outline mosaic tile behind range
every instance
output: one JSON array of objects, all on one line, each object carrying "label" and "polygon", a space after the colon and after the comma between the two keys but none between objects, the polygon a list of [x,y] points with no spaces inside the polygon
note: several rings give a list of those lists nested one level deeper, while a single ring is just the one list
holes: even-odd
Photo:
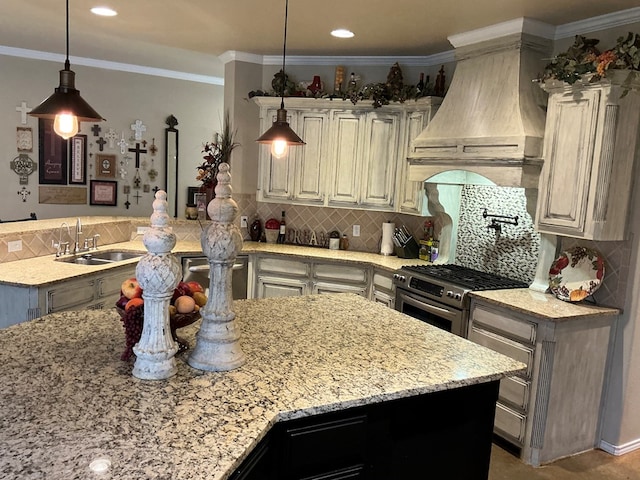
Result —
[{"label": "mosaic tile behind range", "polygon": [[[534,230],[533,221],[527,211],[524,189],[492,186],[475,186],[467,185],[462,188],[461,201],[461,211],[457,239],[457,249],[454,263],[471,268],[501,275],[526,282],[531,282],[535,275],[541,236]],[[518,225],[503,225],[501,233],[486,227],[491,222],[482,216],[486,207],[489,214],[518,216]]]}]

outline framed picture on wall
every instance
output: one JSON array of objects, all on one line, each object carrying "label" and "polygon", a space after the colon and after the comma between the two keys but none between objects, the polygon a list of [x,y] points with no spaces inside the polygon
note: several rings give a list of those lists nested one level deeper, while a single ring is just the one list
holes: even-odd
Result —
[{"label": "framed picture on wall", "polygon": [[87,135],[77,135],[69,139],[70,149],[70,155],[69,162],[70,160],[69,176],[68,180],[69,184],[82,184],[86,185],[87,146]]},{"label": "framed picture on wall", "polygon": [[117,181],[90,180],[90,205],[117,206]]},{"label": "framed picture on wall", "polygon": [[48,184],[67,185],[67,153],[68,143],[54,132],[53,127],[53,120],[39,119],[38,125],[39,155],[39,160],[38,171],[40,184]]},{"label": "framed picture on wall", "polygon": [[96,176],[104,178],[116,178],[116,155],[112,154],[96,154]]}]

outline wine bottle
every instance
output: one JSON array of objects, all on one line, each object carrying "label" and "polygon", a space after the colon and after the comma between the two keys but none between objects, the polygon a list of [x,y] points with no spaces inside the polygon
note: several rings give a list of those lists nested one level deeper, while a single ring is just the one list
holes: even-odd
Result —
[{"label": "wine bottle", "polygon": [[277,243],[281,244],[285,244],[286,228],[285,215],[285,211],[282,211],[281,221],[280,222],[279,233],[277,239]]}]

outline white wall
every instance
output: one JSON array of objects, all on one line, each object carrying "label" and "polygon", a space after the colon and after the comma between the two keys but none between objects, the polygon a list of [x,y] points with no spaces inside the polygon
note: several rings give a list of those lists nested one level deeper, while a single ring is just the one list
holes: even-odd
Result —
[{"label": "white wall", "polygon": [[[70,66],[76,73],[76,86],[85,100],[108,121],[100,123],[103,135],[110,127],[131,134],[130,125],[139,118],[148,128],[143,138],[150,142],[154,138],[158,151],[154,158],[147,154],[148,164],[153,159],[159,174],[155,181],[149,181],[145,171],[141,172],[142,181],[164,188],[165,177],[164,160],[164,139],[165,119],[172,114],[178,119],[180,136],[180,157],[178,201],[178,215],[183,218],[187,186],[197,186],[196,167],[201,161],[201,145],[212,138],[213,132],[219,130],[222,113],[224,87],[220,86],[131,73],[78,66]],[[16,141],[16,127],[21,126],[20,113],[14,109],[24,101],[32,108],[52,93],[59,81],[58,72],[64,66],[55,62],[25,59],[0,55],[0,156],[5,166],[0,175],[0,219],[5,220],[27,217],[30,212],[35,212],[39,218],[49,218],[80,215],[117,215],[150,216],[153,192],[140,193],[139,203],[130,195],[131,207],[127,210],[124,206],[123,184],[132,183],[135,168],[131,160],[126,179],[118,178],[118,207],[80,205],[38,204],[38,171],[32,174],[26,187],[31,192],[25,203],[16,192],[21,189],[18,176],[9,169],[9,162],[17,156]],[[28,117],[27,126],[33,129],[34,152],[28,155],[38,162],[38,123],[36,118]],[[90,130],[92,123],[82,125],[82,134],[88,134],[89,152],[98,152],[97,139]],[[102,153],[115,153],[119,162],[122,157],[119,148]],[[87,174],[94,173],[89,167]],[[87,163],[93,164],[91,156]]]}]

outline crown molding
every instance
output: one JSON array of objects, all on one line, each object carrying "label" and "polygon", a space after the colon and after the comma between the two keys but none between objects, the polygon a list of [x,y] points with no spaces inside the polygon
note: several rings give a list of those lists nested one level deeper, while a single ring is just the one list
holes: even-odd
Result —
[{"label": "crown molding", "polygon": [[[224,85],[224,78],[158,68],[94,59],[90,58],[69,56],[70,64],[116,71],[154,76],[222,86]],[[62,64],[64,63],[66,57],[61,54],[4,46],[0,46],[0,55],[4,55],[24,58],[56,62]]]},{"label": "crown molding", "polygon": [[494,39],[517,33],[526,33],[549,39],[553,39],[555,34],[555,26],[529,18],[522,17],[489,26],[453,35],[447,37],[450,43],[456,48],[464,46],[471,45],[485,41]]},{"label": "crown molding", "polygon": [[[453,50],[443,52],[426,56],[302,56],[288,55],[286,60],[288,65],[321,66],[333,66],[343,64],[351,66],[389,66],[396,62],[406,66],[426,66],[439,65],[456,61]],[[282,65],[282,55],[267,55],[263,56],[255,55],[244,52],[229,51],[219,56],[220,60],[225,64],[231,61],[243,61],[263,65]]]},{"label": "crown molding", "polygon": [[571,37],[582,34],[608,29],[633,23],[640,22],[640,7],[636,7],[630,9],[624,10],[561,25],[556,28],[554,39],[561,39]]}]

